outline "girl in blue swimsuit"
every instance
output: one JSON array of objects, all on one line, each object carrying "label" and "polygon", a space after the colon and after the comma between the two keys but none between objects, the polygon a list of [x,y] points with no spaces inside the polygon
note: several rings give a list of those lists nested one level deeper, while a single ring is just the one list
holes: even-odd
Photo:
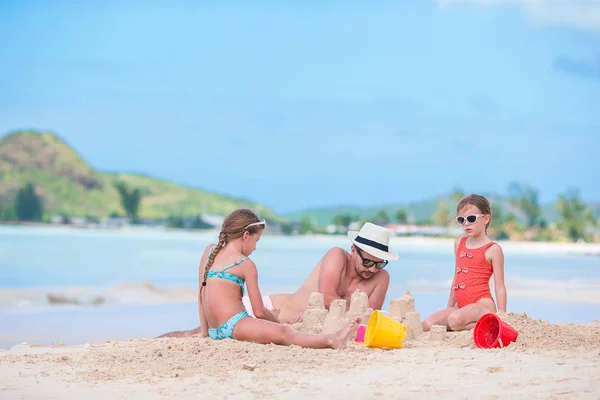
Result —
[{"label": "girl in blue swimsuit", "polygon": [[[345,327],[334,334],[324,335],[309,334],[295,330],[292,326],[280,324],[277,318],[279,310],[268,310],[264,305],[258,285],[258,272],[255,263],[248,258],[256,248],[257,243],[266,227],[266,222],[258,218],[254,212],[248,209],[238,209],[227,216],[223,223],[218,243],[207,246],[202,257],[199,270],[199,307],[201,336],[218,340],[226,338],[267,344],[296,345],[312,348],[327,348],[344,349],[352,333],[357,329],[361,318],[355,318]],[[249,316],[242,301],[245,283],[255,318]]]}]

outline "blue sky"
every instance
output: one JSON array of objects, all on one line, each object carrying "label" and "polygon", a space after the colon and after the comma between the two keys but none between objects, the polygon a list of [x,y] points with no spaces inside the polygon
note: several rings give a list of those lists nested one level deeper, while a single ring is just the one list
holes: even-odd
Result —
[{"label": "blue sky", "polygon": [[141,172],[180,183],[263,202],[280,212],[338,204],[375,205],[415,201],[449,191],[458,186],[469,192],[505,192],[509,181],[528,182],[538,189],[544,202],[552,201],[570,186],[579,186],[584,200],[599,201],[600,136],[600,1],[440,0],[360,1],[112,1],[57,2],[4,0],[0,5],[0,133],[25,128],[52,130],[79,151],[96,169],[116,171]]}]

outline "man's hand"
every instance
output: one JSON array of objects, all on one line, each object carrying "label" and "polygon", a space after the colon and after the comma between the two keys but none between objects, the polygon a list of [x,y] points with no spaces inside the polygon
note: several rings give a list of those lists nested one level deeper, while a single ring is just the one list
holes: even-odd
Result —
[{"label": "man's hand", "polygon": [[303,312],[301,312],[295,317],[294,317],[290,323],[291,324],[293,324],[298,323],[303,321]]},{"label": "man's hand", "polygon": [[274,317],[278,320],[280,319],[278,318],[280,314],[281,310],[279,308],[275,308],[271,310],[272,313]]}]

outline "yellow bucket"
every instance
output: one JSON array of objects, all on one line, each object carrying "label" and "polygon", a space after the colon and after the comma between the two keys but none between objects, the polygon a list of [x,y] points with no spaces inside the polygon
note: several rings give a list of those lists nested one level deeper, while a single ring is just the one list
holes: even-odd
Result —
[{"label": "yellow bucket", "polygon": [[403,344],[402,341],[407,337],[406,326],[385,315],[378,310],[375,310],[372,314],[367,324],[364,339],[364,344],[368,347],[397,348],[402,348]]}]

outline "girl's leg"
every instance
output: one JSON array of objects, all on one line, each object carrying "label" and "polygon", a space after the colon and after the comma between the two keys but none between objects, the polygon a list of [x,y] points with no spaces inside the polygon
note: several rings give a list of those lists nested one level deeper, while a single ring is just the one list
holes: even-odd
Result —
[{"label": "girl's leg", "polygon": [[452,313],[448,317],[448,327],[454,331],[467,330],[472,329],[481,316],[487,313],[496,313],[496,307],[494,301],[489,298],[484,298],[476,302],[465,306]]},{"label": "girl's leg", "polygon": [[425,319],[422,323],[422,327],[424,331],[429,331],[432,325],[441,325],[445,326],[449,328],[448,321],[448,316],[460,309],[456,306],[451,307],[443,309],[431,315]]},{"label": "girl's leg", "polygon": [[355,318],[346,326],[333,334],[325,335],[319,335],[306,333],[295,330],[291,325],[284,325],[264,320],[246,317],[241,319],[235,327],[233,333],[233,338],[237,340],[256,342],[264,344],[295,345],[311,348],[328,348],[341,349],[345,348],[350,335],[357,329],[361,319],[360,317]]}]

